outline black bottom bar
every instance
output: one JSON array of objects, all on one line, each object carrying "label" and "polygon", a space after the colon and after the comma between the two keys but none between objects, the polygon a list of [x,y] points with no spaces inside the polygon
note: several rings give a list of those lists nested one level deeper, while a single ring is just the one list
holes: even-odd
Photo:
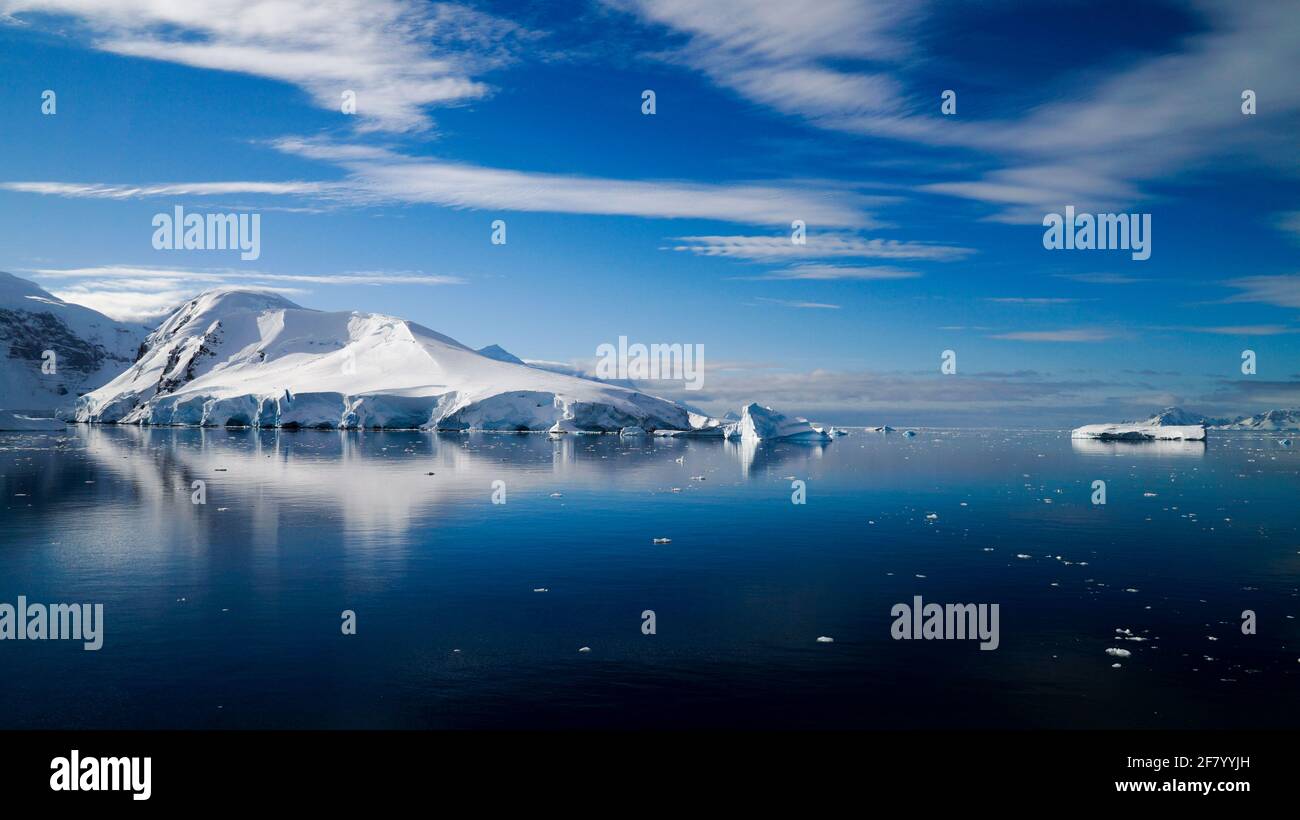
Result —
[{"label": "black bottom bar", "polygon": [[[493,806],[515,805],[527,809],[601,806],[614,811],[658,803],[680,809],[695,793],[756,806],[772,800],[814,800],[906,798],[924,806],[957,802],[973,805],[1059,807],[1087,804],[1127,805],[1135,802],[1232,809],[1247,801],[1295,796],[1295,734],[1256,732],[1088,732],[728,733],[254,732],[57,732],[0,733],[0,784],[7,799],[18,797],[51,807],[156,806],[183,808],[389,804],[393,798],[426,801],[449,808],[469,799]],[[134,801],[129,783],[120,791],[53,791],[50,779],[71,768],[74,749],[84,778],[88,767],[103,774],[103,758],[149,757],[149,799]],[[1191,784],[1211,784],[1207,795]]]}]

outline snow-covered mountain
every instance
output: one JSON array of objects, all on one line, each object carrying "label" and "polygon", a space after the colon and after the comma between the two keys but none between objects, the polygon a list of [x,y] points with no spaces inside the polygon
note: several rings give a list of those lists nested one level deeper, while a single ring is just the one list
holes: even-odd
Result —
[{"label": "snow-covered mountain", "polygon": [[1214,418],[1178,407],[1168,407],[1139,424],[1149,426],[1178,426],[1201,425],[1215,429],[1230,430],[1294,431],[1300,431],[1300,409],[1279,409],[1262,412],[1252,416],[1244,416],[1233,418]]},{"label": "snow-covered mountain", "polygon": [[1148,426],[1185,426],[1200,425],[1213,426],[1230,423],[1230,419],[1210,418],[1198,413],[1179,407],[1166,407],[1148,419],[1139,423]]},{"label": "snow-covered mountain", "polygon": [[495,360],[521,365],[525,364],[525,362],[496,344],[492,344],[477,350],[479,354]]},{"label": "snow-covered mountain", "polygon": [[444,430],[548,430],[561,421],[564,428],[607,432],[637,425],[647,430],[692,428],[687,410],[669,401],[621,387],[550,372],[485,355],[433,330],[393,316],[355,312],[327,312],[305,309],[274,293],[243,289],[220,289],[206,292],[180,307],[147,337],[140,360],[112,381],[84,397],[78,405],[77,421],[224,426],[363,428],[430,428]]},{"label": "snow-covered mountain", "polygon": [[1219,429],[1236,430],[1287,431],[1300,431],[1300,409],[1279,409],[1268,411],[1240,419],[1233,422],[1225,422],[1219,425]]},{"label": "snow-covered mountain", "polygon": [[89,308],[64,302],[31,282],[0,271],[0,408],[46,417],[60,411],[71,412],[79,395],[101,386],[134,362],[147,329],[115,321]]}]

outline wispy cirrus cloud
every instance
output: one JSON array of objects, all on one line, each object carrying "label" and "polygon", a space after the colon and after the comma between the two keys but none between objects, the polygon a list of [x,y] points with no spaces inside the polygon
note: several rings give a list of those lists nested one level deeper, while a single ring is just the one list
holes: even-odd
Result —
[{"label": "wispy cirrus cloud", "polygon": [[1003,304],[1019,304],[1035,306],[1044,306],[1068,304],[1075,303],[1083,300],[1075,298],[1065,297],[987,297],[986,301]]},{"label": "wispy cirrus cloud", "polygon": [[835,228],[855,228],[874,223],[865,206],[874,200],[849,190],[791,183],[704,183],[670,180],[629,180],[502,169],[467,163],[409,157],[384,148],[288,138],[275,141],[271,146],[285,153],[332,163],[347,173],[346,179],[328,182],[185,182],[150,184],[108,184],[46,181],[0,182],[0,190],[64,197],[114,200],[245,194],[293,196],[345,204],[368,205],[387,203],[430,204],[453,208],[677,219],[705,219],[749,225],[788,225],[794,216]]},{"label": "wispy cirrus cloud", "polygon": [[889,266],[842,266],[823,264],[802,264],[767,272],[760,275],[730,278],[745,280],[770,280],[791,281],[795,280],[818,281],[868,281],[910,279],[922,276],[920,272]]},{"label": "wispy cirrus cloud", "polygon": [[300,181],[274,182],[252,181],[203,182],[148,184],[141,185],[57,182],[53,181],[34,181],[30,182],[0,182],[0,190],[81,199],[99,199],[122,200],[187,196],[265,195],[286,196],[309,196],[323,194],[332,188],[330,183]]},{"label": "wispy cirrus cloud", "polygon": [[1113,338],[1117,335],[1110,331],[1095,329],[1060,329],[1040,331],[1017,331],[994,334],[988,338],[1001,340],[1054,343],[1089,342],[1099,342]]},{"label": "wispy cirrus cloud", "polygon": [[1262,275],[1234,279],[1223,282],[1225,286],[1236,289],[1238,293],[1228,298],[1227,302],[1254,302],[1289,308],[1300,308],[1300,275]]},{"label": "wispy cirrus cloud", "polygon": [[788,224],[795,218],[836,227],[856,227],[872,222],[864,206],[872,200],[852,191],[791,183],[704,183],[668,180],[631,180],[525,171],[406,156],[386,149],[288,137],[271,143],[278,151],[333,163],[347,170],[346,194],[375,200],[436,204],[445,207],[661,218],[697,218],[753,225]]},{"label": "wispy cirrus cloud", "polygon": [[[1210,158],[1235,157],[1296,173],[1300,164],[1290,146],[1300,108],[1300,87],[1284,78],[1294,75],[1294,46],[1300,22],[1287,0],[1242,3],[1229,0],[1192,0],[1180,11],[1195,21],[1187,38],[1136,58],[1092,67],[1084,88],[1047,96],[1025,116],[986,120],[940,116],[934,90],[918,88],[914,67],[924,61],[922,31],[940,24],[949,6],[928,3],[884,4],[861,0],[829,0],[794,11],[758,0],[719,0],[710,4],[681,0],[606,0],[607,4],[631,12],[647,24],[667,27],[685,37],[684,44],[665,55],[749,100],[823,128],[935,146],[963,147],[996,158],[998,165],[971,178],[922,184],[916,190],[993,205],[992,220],[1014,223],[1037,223],[1045,212],[1073,204],[1087,210],[1115,208],[1145,197],[1144,183],[1204,168]],[[1269,119],[1243,118],[1238,103],[1245,87],[1255,91],[1271,105]]]},{"label": "wispy cirrus cloud", "polygon": [[340,111],[344,90],[355,91],[358,129],[403,132],[426,130],[432,124],[425,107],[459,103],[484,97],[491,89],[474,76],[507,63],[517,46],[540,36],[506,20],[455,3],[428,3],[417,0],[331,0],[328,4],[302,0],[207,0],[201,3],[148,0],[0,0],[0,19],[42,26],[42,14],[75,19],[93,47],[109,53],[176,63],[197,68],[241,73],[272,79],[303,88],[318,107]]},{"label": "wispy cirrus cloud", "polygon": [[1269,336],[1290,334],[1300,332],[1300,328],[1274,324],[1267,324],[1263,325],[1240,325],[1197,327],[1184,327],[1180,330],[1218,335],[1245,336]]},{"label": "wispy cirrus cloud", "polygon": [[733,258],[752,261],[787,261],[800,258],[812,260],[827,258],[871,258],[945,261],[965,258],[976,251],[964,247],[876,238],[870,239],[847,233],[809,233],[803,245],[793,243],[789,235],[771,236],[739,235],[708,235],[675,237],[676,244],[665,249],[705,256]]},{"label": "wispy cirrus cloud", "polygon": [[69,302],[85,305],[121,321],[143,321],[157,317],[204,290],[221,286],[253,287],[289,295],[309,293],[315,286],[353,286],[397,284],[408,285],[449,285],[464,284],[466,280],[456,276],[428,275],[413,271],[361,271],[332,274],[278,274],[247,270],[219,268],[182,268],[147,266],[108,265],[87,267],[19,269],[24,273],[45,284],[51,293]]},{"label": "wispy cirrus cloud", "polygon": [[1118,285],[1135,284],[1150,281],[1149,279],[1114,273],[1082,273],[1080,274],[1053,274],[1055,277],[1089,284]]},{"label": "wispy cirrus cloud", "polygon": [[1278,229],[1290,235],[1293,239],[1300,240],[1300,211],[1291,211],[1278,214],[1276,222]]},{"label": "wispy cirrus cloud", "polygon": [[756,297],[754,302],[758,303],[798,309],[825,309],[837,310],[842,307],[837,304],[814,302],[810,301],[781,299],[762,297]]}]

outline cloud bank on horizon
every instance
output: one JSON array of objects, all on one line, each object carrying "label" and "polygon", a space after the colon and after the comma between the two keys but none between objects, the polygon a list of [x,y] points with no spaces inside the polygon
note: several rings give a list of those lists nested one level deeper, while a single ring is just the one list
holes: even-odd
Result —
[{"label": "cloud bank on horizon", "polygon": [[[119,319],[144,320],[213,285],[262,286],[318,308],[389,311],[478,346],[495,343],[525,358],[583,363],[599,344],[621,337],[705,345],[716,362],[704,402],[748,397],[868,422],[863,413],[914,412],[931,421],[1076,419],[1081,410],[1139,418],[1157,405],[1186,403],[1219,415],[1260,411],[1251,401],[1300,402],[1300,194],[1300,19],[1290,2],[1235,2],[904,4],[841,0],[802,4],[753,0],[589,0],[545,8],[502,0],[468,4],[390,0],[161,2],[157,0],[0,0],[0,67],[11,80],[0,93],[0,209],[4,242],[0,267]],[[161,250],[150,244],[152,217],[181,204],[190,211],[262,213],[262,256],[251,263],[219,250]],[[1069,207],[1096,223],[1058,251],[1045,248],[1042,220]],[[1150,259],[1138,259],[1107,214],[1149,214]],[[942,352],[956,351],[957,373],[940,372]],[[1245,349],[1255,353],[1257,373],[1241,372]]]}]

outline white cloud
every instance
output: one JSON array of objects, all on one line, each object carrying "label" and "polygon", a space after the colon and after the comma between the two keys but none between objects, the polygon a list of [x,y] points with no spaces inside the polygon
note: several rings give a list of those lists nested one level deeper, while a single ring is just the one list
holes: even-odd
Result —
[{"label": "white cloud", "polygon": [[704,183],[656,180],[628,180],[501,169],[464,163],[408,157],[382,148],[283,138],[271,144],[282,152],[337,164],[348,172],[347,179],[336,182],[196,182],[153,184],[111,184],[39,181],[27,182],[0,182],[0,190],[75,198],[124,199],[245,194],[300,196],[361,205],[390,202],[488,210],[668,218],[706,219],[750,225],[790,224],[796,218],[836,228],[857,227],[874,224],[865,207],[873,199],[844,189],[785,183]]},{"label": "white cloud", "polygon": [[278,195],[315,195],[323,193],[331,187],[329,183],[305,182],[267,182],[245,181],[150,184],[141,185],[55,182],[51,181],[0,182],[0,190],[74,198],[123,200],[145,198],[188,196],[215,196],[245,194]]},{"label": "white cloud", "polygon": [[32,12],[73,17],[87,29],[94,47],[110,53],[167,61],[200,68],[243,73],[285,82],[305,89],[317,106],[339,112],[344,89],[356,92],[358,122],[362,130],[418,131],[431,125],[424,107],[472,100],[488,94],[488,86],[471,76],[506,62],[511,42],[536,36],[509,22],[453,3],[428,3],[417,0],[173,0],[0,0],[0,21],[7,15],[32,24]]},{"label": "white cloud", "polygon": [[1148,279],[1113,273],[1083,273],[1081,274],[1053,274],[1053,276],[1089,284],[1114,284],[1118,285],[1127,284],[1134,284],[1149,281]]},{"label": "white cloud", "polygon": [[873,3],[856,0],[821,0],[796,6],[759,0],[605,0],[609,5],[629,11],[648,23],[664,26],[689,36],[686,46],[667,57],[699,70],[717,84],[784,113],[805,117],[827,128],[860,130],[849,122],[860,120],[882,129],[900,128],[899,112],[908,109],[907,98],[897,80],[882,71],[844,71],[835,65],[840,60],[896,61],[908,54],[901,31],[920,17],[923,3]]},{"label": "white cloud", "polygon": [[1266,336],[1290,334],[1300,332],[1300,329],[1279,325],[1242,325],[1238,326],[1224,326],[1193,328],[1184,328],[1192,331],[1218,335],[1249,336]]},{"label": "white cloud", "polygon": [[854,258],[914,259],[944,261],[964,258],[975,251],[967,248],[897,240],[869,239],[846,233],[811,233],[806,236],[806,244],[800,245],[793,243],[790,236],[712,235],[677,237],[671,249],[703,256],[726,257],[756,261],[782,261],[795,259]]},{"label": "white cloud", "polygon": [[1229,280],[1223,284],[1241,291],[1227,300],[1231,302],[1255,302],[1290,308],[1300,308],[1300,275],[1262,275]]},{"label": "white cloud", "polygon": [[1102,341],[1113,338],[1115,334],[1107,331],[1087,329],[1064,329],[1045,331],[1020,331],[996,334],[989,337],[994,339],[1033,342],[1093,342]]},{"label": "white cloud", "polygon": [[796,265],[756,276],[734,278],[757,280],[810,280],[823,281],[846,280],[863,280],[861,281],[908,279],[921,277],[921,273],[889,266],[841,266],[809,263]]},{"label": "white cloud", "polygon": [[798,309],[840,309],[841,305],[826,303],[821,303],[808,301],[779,299],[762,297],[756,297],[755,301],[766,304],[769,304]]},{"label": "white cloud", "polygon": [[746,224],[789,224],[794,218],[836,227],[857,227],[871,222],[863,207],[870,201],[862,195],[842,190],[792,184],[762,183],[701,183],[659,180],[628,180],[500,169],[464,163],[408,157],[385,149],[299,139],[283,139],[272,143],[279,151],[338,164],[349,172],[345,195],[377,200],[435,204],[458,208],[669,218],[699,218]]},{"label": "white cloud", "polygon": [[429,275],[407,271],[363,271],[334,274],[276,274],[247,270],[214,268],[204,269],[117,265],[73,268],[38,268],[19,271],[49,284],[47,290],[66,301],[85,305],[121,321],[145,321],[159,316],[204,290],[223,285],[249,287],[290,295],[310,293],[313,286],[402,284],[407,285],[436,285],[463,284],[465,280],[454,276]]},{"label": "white cloud", "polygon": [[1278,215],[1277,225],[1279,229],[1287,233],[1291,234],[1293,238],[1300,239],[1300,211],[1292,211],[1283,213]]},{"label": "white cloud", "polygon": [[[1288,0],[1189,0],[1200,29],[1162,54],[1144,56],[1107,66],[1088,66],[1081,86],[1057,89],[1025,116],[1000,120],[940,116],[937,89],[911,87],[909,73],[926,55],[915,53],[931,14],[944,14],[944,4],[829,0],[796,8],[753,0],[719,0],[707,4],[681,0],[606,0],[610,5],[632,11],[645,22],[670,27],[688,39],[668,57],[696,69],[718,85],[779,112],[799,117],[818,127],[939,146],[968,148],[996,157],[1001,165],[976,178],[924,185],[921,191],[989,203],[996,208],[993,220],[1015,223],[1038,222],[1044,213],[1071,204],[1088,211],[1124,207],[1143,197],[1142,184],[1206,166],[1207,159],[1229,156],[1300,174],[1293,136],[1300,110],[1300,84],[1295,83],[1295,45],[1300,19]],[[1247,87],[1258,94],[1260,115],[1246,118],[1240,111],[1240,95]]]},{"label": "white cloud", "polygon": [[1019,304],[1039,306],[1068,304],[1080,301],[1079,299],[1066,297],[988,297],[986,301],[1005,304]]}]

